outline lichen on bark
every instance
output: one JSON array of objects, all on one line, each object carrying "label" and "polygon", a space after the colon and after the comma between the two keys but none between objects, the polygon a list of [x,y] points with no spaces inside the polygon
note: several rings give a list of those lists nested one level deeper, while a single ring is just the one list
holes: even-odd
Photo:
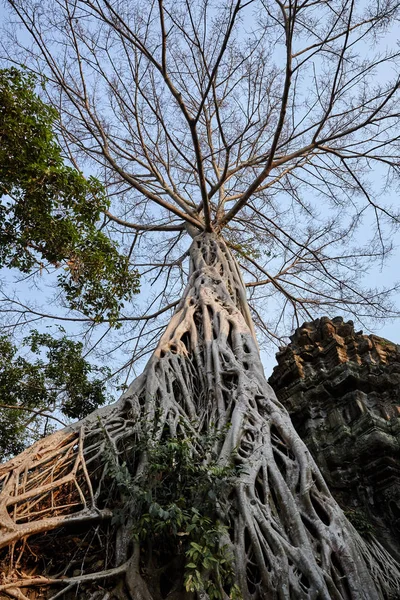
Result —
[{"label": "lichen on bark", "polygon": [[[133,479],[145,474],[150,462],[142,439],[150,439],[153,445],[171,438],[190,439],[195,451],[196,441],[209,431],[217,432],[206,461],[224,467],[234,462],[238,470],[217,516],[226,529],[220,543],[230,549],[236,584],[244,600],[269,599],[362,599],[398,598],[400,594],[400,571],[394,560],[377,545],[368,545],[351,526],[332,497],[312,457],[294,429],[288,415],[265,379],[243,284],[237,264],[223,240],[215,234],[205,233],[194,237],[190,253],[190,277],[185,293],[145,370],[116,404],[99,410],[77,424],[46,438],[0,468],[2,487],[0,498],[0,520],[4,575],[0,585],[1,594],[16,598],[76,596],[83,598],[144,600],[206,598],[208,570],[201,572],[205,589],[194,592],[185,591],[183,572],[184,563],[179,556],[167,556],[157,550],[157,540],[142,542],[134,534],[129,514],[122,522],[113,520],[114,509],[122,503],[107,466],[110,452]],[[185,550],[185,538],[175,548],[175,554]],[[220,587],[221,598],[228,598],[229,590]]]}]

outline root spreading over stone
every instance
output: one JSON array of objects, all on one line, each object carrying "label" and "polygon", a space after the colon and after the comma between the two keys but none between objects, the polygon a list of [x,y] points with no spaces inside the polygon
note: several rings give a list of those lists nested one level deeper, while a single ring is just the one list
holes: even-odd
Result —
[{"label": "root spreading over stone", "polygon": [[[185,438],[192,440],[194,461],[196,454],[196,440],[212,429],[216,434],[207,459],[224,467],[233,461],[238,471],[217,515],[227,528],[222,543],[231,550],[236,584],[244,600],[269,599],[379,599],[400,597],[400,568],[377,542],[363,540],[346,519],[327,488],[309,452],[296,433],[287,414],[265,379],[241,277],[236,262],[224,242],[214,234],[202,234],[193,239],[189,282],[184,295],[155,352],[144,371],[115,405],[101,409],[82,421],[41,441],[0,468],[0,539],[3,573],[0,583],[0,596],[24,599],[74,597],[96,599],[146,600],[208,598],[207,590],[185,591],[181,564],[176,556],[166,556],[132,534],[132,521],[113,519],[116,504],[122,505],[107,465],[110,454],[136,478],[147,471],[148,459],[146,450],[136,451],[144,437],[156,444],[166,439]],[[201,575],[205,582],[211,573],[205,568]],[[221,598],[228,598],[229,590],[221,588]]]}]

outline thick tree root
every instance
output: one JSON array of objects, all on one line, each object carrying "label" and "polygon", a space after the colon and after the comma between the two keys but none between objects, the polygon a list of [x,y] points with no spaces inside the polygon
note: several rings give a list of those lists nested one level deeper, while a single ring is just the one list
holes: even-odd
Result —
[{"label": "thick tree root", "polygon": [[[115,405],[95,412],[82,422],[48,437],[0,468],[2,487],[0,498],[0,547],[4,548],[5,573],[0,584],[0,594],[16,598],[75,596],[94,599],[128,598],[132,600],[187,599],[195,597],[183,589],[181,576],[167,588],[162,583],[162,565],[150,572],[143,562],[147,550],[132,540],[130,523],[110,524],[115,502],[107,472],[107,457],[111,453],[135,475],[146,469],[146,452],[134,453],[140,439],[147,435],[154,443],[167,437],[187,436],[194,441],[211,428],[219,431],[209,458],[227,466],[233,459],[240,468],[221,516],[229,530],[229,544],[234,555],[236,580],[244,599],[379,599],[400,597],[400,570],[392,557],[377,543],[364,541],[349,523],[330,494],[310,454],[294,430],[286,410],[280,405],[264,376],[241,278],[236,263],[223,241],[210,233],[195,237],[191,250],[191,275],[185,294],[145,371]],[[39,553],[46,556],[58,546],[71,555],[53,557],[51,564],[43,565]],[[206,592],[198,592],[198,598],[207,598]]]}]

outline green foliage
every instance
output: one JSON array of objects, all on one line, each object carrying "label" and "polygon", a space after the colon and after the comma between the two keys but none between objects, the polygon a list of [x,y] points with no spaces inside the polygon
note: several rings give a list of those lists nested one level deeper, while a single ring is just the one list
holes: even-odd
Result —
[{"label": "green foliage", "polygon": [[359,533],[365,537],[369,537],[367,536],[375,533],[375,529],[368,516],[365,511],[360,508],[355,508],[353,509],[345,510],[344,513],[347,518],[352,524]]},{"label": "green foliage", "polygon": [[114,522],[120,523],[131,519],[134,537],[145,548],[151,545],[154,553],[166,551],[181,557],[184,562],[184,585],[187,592],[205,591],[212,600],[221,600],[227,590],[231,599],[238,600],[242,597],[235,583],[233,557],[223,540],[228,534],[227,525],[222,523],[218,515],[225,514],[228,504],[227,498],[238,473],[238,468],[233,465],[222,466],[210,459],[212,446],[219,434],[211,433],[201,438],[172,438],[155,443],[148,439],[138,442],[133,453],[130,449],[131,460],[136,463],[140,455],[146,454],[147,467],[141,475],[132,476],[128,463],[119,464],[111,446],[107,450],[107,467],[109,475],[116,485],[121,499],[121,507],[115,511]]},{"label": "green foliage", "polygon": [[236,243],[229,239],[228,245],[233,251],[235,253],[239,255],[239,257],[258,259],[261,257],[261,252],[257,249],[256,245],[259,246],[259,242],[255,239],[250,239],[249,241],[240,243]]},{"label": "green foliage", "polygon": [[[58,339],[54,338],[50,335],[33,331],[24,341],[23,349],[30,353],[31,361],[23,357],[7,336],[0,336],[0,456],[5,457],[21,452],[27,445],[36,439],[51,432],[51,426],[46,418],[29,410],[46,412],[50,414],[56,410],[58,418],[67,417],[73,419],[81,419],[103,403],[108,399],[102,379],[109,374],[107,368],[94,367],[82,357],[83,345],[79,342],[73,342],[64,336]],[[19,409],[1,408],[1,405],[22,407]]]},{"label": "green foliage", "polygon": [[138,272],[130,271],[127,258],[119,254],[116,242],[112,242],[98,227],[100,216],[109,204],[102,185],[93,177],[86,178],[75,169],[66,165],[53,132],[58,120],[58,112],[45,104],[35,92],[36,79],[33,75],[12,68],[0,70],[0,267],[15,267],[27,274],[43,267],[43,261],[55,267],[63,267],[63,272],[59,277],[59,284],[64,290],[70,306],[99,321],[108,318],[114,325],[125,298],[129,300],[138,289]]}]

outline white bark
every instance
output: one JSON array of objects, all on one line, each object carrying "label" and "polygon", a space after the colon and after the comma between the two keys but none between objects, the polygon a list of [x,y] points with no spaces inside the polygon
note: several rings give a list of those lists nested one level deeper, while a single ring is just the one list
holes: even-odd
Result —
[{"label": "white bark", "polygon": [[[144,426],[154,440],[184,432],[196,437],[214,426],[224,433],[213,449],[221,464],[227,464],[235,454],[237,464],[244,465],[229,497],[230,509],[224,516],[229,527],[237,580],[244,599],[369,599],[400,598],[400,571],[394,560],[377,544],[369,545],[359,537],[331,496],[309,452],[296,433],[287,414],[265,379],[242,281],[235,261],[224,242],[213,234],[203,234],[194,238],[191,250],[191,274],[185,293],[155,352],[143,373],[115,405],[97,411],[80,423],[45,439],[0,468],[3,485],[0,497],[1,546],[18,548],[18,566],[24,562],[21,541],[32,535],[79,522],[100,521],[109,518],[113,506],[104,506],[105,474],[103,468],[105,443],[111,444],[122,461],[134,446]],[[114,587],[115,597],[137,600],[157,600],[162,597],[149,573],[141,572],[140,548],[130,540],[129,523],[119,529],[114,539],[114,566],[103,572],[104,582],[117,576],[126,580]],[[25,581],[16,567],[16,557],[11,550],[7,557],[10,569],[0,591],[14,597],[20,597],[21,587],[28,598],[43,581]],[[45,585],[74,586],[74,578],[61,579],[53,577]],[[81,583],[99,579],[99,572],[84,572]],[[146,457],[142,456],[135,465],[136,473],[144,468]],[[191,597],[183,592],[171,592],[170,599]]]}]

